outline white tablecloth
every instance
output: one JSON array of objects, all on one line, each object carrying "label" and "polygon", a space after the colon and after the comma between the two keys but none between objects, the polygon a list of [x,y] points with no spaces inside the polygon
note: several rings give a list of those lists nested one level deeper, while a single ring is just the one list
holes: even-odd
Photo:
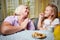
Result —
[{"label": "white tablecloth", "polygon": [[[53,33],[46,30],[33,30],[35,31],[30,30],[27,30],[23,31],[10,35],[5,36],[1,35],[0,36],[0,40],[54,40],[54,36]],[[33,38],[32,35],[33,32],[39,32],[45,34],[46,34],[47,37],[43,39],[41,39]]]}]

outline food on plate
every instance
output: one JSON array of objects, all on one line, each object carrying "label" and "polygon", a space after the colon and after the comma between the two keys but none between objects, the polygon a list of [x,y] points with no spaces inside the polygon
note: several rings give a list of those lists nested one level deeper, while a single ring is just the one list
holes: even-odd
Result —
[{"label": "food on plate", "polygon": [[32,35],[32,37],[37,38],[45,38],[46,36],[46,35],[38,32],[34,32]]}]

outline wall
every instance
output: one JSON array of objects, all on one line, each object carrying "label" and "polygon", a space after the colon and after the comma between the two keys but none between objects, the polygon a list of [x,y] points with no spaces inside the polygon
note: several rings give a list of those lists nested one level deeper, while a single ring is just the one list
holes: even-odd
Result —
[{"label": "wall", "polygon": [[0,12],[0,24],[1,24],[3,20],[6,16],[6,5],[5,0],[0,0],[1,5],[0,3],[1,7]]},{"label": "wall", "polygon": [[[37,18],[39,14],[39,13],[44,11],[44,9],[48,3],[52,3],[57,5],[58,7],[59,13],[60,11],[60,0],[35,0],[35,4],[34,7],[35,5],[34,12],[35,13],[31,13],[30,16],[32,18],[36,17]],[[7,9],[6,5],[7,7],[6,0],[0,0],[1,5],[2,3],[1,8],[2,8],[0,12],[0,21],[2,21],[7,15],[11,15],[7,13]],[[19,5],[22,4],[22,0],[19,0]],[[34,16],[31,16],[32,15]]]}]

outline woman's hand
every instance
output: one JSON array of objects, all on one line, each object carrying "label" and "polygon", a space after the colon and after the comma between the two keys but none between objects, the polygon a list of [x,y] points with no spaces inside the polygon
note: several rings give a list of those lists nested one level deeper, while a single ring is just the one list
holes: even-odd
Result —
[{"label": "woman's hand", "polygon": [[44,17],[44,13],[40,13],[39,16],[38,25],[37,26],[39,30],[42,29],[43,29],[43,23]]},{"label": "woman's hand", "polygon": [[26,29],[27,25],[29,21],[29,19],[27,17],[21,24],[21,28],[24,29]]},{"label": "woman's hand", "polygon": [[39,16],[39,20],[41,20],[41,22],[44,18],[44,13],[40,13]]}]

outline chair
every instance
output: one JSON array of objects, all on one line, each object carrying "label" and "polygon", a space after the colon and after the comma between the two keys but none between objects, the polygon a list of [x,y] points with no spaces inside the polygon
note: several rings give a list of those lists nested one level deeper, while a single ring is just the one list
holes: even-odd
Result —
[{"label": "chair", "polygon": [[60,24],[58,25],[54,28],[54,34],[55,40],[60,40]]},{"label": "chair", "polygon": [[38,18],[31,18],[32,22],[33,21],[35,28],[36,31],[37,29]]}]

